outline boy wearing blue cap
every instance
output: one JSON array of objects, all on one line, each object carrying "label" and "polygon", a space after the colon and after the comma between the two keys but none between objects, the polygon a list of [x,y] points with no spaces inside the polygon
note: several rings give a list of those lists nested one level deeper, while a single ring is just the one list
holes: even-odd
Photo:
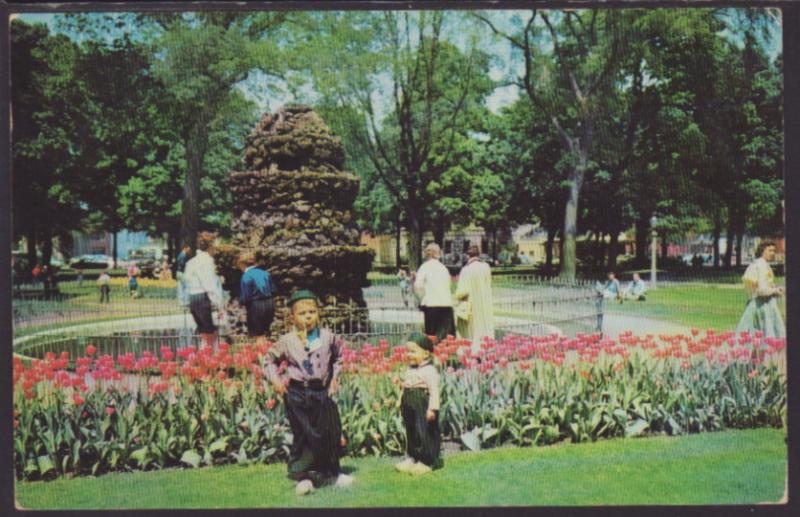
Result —
[{"label": "boy wearing blue cap", "polygon": [[[268,352],[266,374],[276,392],[283,395],[287,414],[293,435],[293,440],[288,466],[289,477],[298,481],[295,490],[298,495],[305,495],[319,486],[333,482],[338,487],[351,485],[353,478],[341,472],[339,462],[341,451],[341,422],[337,406],[331,397],[338,388],[338,375],[341,368],[343,340],[329,329],[319,327],[319,312],[317,300],[314,294],[307,290],[300,290],[292,294],[288,302],[291,312],[294,329],[281,337]],[[286,376],[289,384],[284,383],[278,369],[283,360],[287,363]]]}]

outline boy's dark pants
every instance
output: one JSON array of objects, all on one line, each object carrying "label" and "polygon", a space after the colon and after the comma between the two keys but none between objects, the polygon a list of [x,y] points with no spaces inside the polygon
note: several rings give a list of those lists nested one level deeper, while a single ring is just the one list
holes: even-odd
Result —
[{"label": "boy's dark pants", "polygon": [[311,479],[316,486],[340,473],[339,458],[341,454],[341,422],[336,403],[331,399],[322,383],[312,383],[308,385],[291,380],[285,398],[286,411],[293,435],[293,441],[288,466],[289,477],[295,480]]},{"label": "boy's dark pants", "polygon": [[423,463],[434,469],[442,466],[443,462],[440,456],[441,441],[438,423],[438,412],[435,412],[436,416],[433,421],[428,421],[426,417],[429,395],[427,390],[422,388],[405,388],[401,400],[401,411],[407,435],[407,454],[416,461]]},{"label": "boy's dark pants", "polygon": [[270,327],[274,317],[274,301],[270,298],[264,299],[254,300],[247,304],[246,309],[246,323],[248,331],[248,335],[252,337],[259,336],[264,336],[269,334]]}]

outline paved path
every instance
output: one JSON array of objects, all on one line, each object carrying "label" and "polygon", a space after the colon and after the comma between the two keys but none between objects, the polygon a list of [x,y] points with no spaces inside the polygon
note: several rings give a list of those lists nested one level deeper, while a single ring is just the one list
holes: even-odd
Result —
[{"label": "paved path", "polygon": [[603,321],[603,332],[611,338],[616,339],[620,333],[629,330],[638,335],[652,334],[656,336],[660,334],[685,334],[690,332],[690,328],[674,322],[613,313],[605,313]]}]

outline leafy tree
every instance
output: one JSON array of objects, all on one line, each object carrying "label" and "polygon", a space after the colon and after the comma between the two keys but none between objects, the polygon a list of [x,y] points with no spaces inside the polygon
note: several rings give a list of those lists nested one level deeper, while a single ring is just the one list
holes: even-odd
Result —
[{"label": "leafy tree", "polygon": [[162,84],[149,73],[149,65],[145,50],[125,34],[110,41],[89,40],[83,43],[75,72],[77,81],[85,84],[88,93],[87,112],[91,120],[88,134],[83,135],[84,152],[79,156],[89,180],[81,188],[82,202],[91,210],[98,212],[98,216],[93,218],[95,224],[113,234],[113,259],[118,260],[116,233],[122,229],[147,229],[147,225],[141,222],[142,214],[129,198],[168,158],[175,143],[169,120],[164,117],[170,100]]},{"label": "leafy tree", "polygon": [[[201,211],[210,210],[219,198],[208,198],[205,205],[200,193],[214,191],[204,175],[215,162],[219,165],[219,154],[208,164],[206,159],[214,146],[211,135],[214,128],[226,127],[229,119],[241,116],[243,105],[242,94],[233,88],[244,81],[256,68],[269,75],[280,76],[283,66],[277,34],[288,14],[284,12],[266,12],[250,15],[232,12],[199,12],[177,14],[171,13],[139,15],[138,22],[150,39],[153,74],[165,84],[172,98],[171,118],[183,144],[186,162],[181,207],[181,241],[192,242],[199,228]],[[209,222],[214,225],[224,224],[224,217],[219,214],[210,217]]]},{"label": "leafy tree", "polygon": [[534,105],[545,114],[558,133],[571,160],[562,236],[561,275],[574,280],[576,271],[576,241],[579,201],[586,174],[594,159],[597,124],[605,112],[605,100],[614,93],[614,86],[618,77],[620,56],[624,55],[628,35],[619,12],[611,10],[576,11],[572,10],[556,11],[532,10],[526,21],[521,20],[513,30],[502,29],[485,13],[475,14],[494,34],[506,41],[523,61],[522,72],[513,79]]},{"label": "leafy tree", "polygon": [[70,231],[78,227],[84,214],[76,188],[84,180],[76,158],[84,150],[75,135],[86,134],[88,123],[85,110],[86,98],[84,86],[74,78],[74,67],[78,57],[78,48],[70,39],[59,35],[50,35],[46,26],[41,24],[31,25],[14,19],[11,24],[11,43],[13,50],[11,64],[12,165],[13,179],[13,227],[15,240],[24,236],[27,240],[27,252],[29,265],[37,262],[37,244],[42,244],[42,261],[49,264],[51,258],[53,237],[58,236],[65,240]]},{"label": "leafy tree", "polygon": [[[488,75],[489,56],[470,46],[463,51],[445,40],[446,19],[454,13],[437,12],[323,13],[311,19],[316,36],[305,48],[314,78],[315,87],[329,103],[357,110],[361,120],[351,120],[360,130],[345,131],[369,160],[374,172],[400,209],[409,233],[409,258],[411,267],[416,268],[420,260],[423,234],[428,228],[439,234],[446,225],[445,212],[435,206],[435,184],[453,164],[452,155],[459,135],[463,135],[479,121],[483,98],[493,87]],[[376,91],[383,93],[388,101],[382,105]]]}]

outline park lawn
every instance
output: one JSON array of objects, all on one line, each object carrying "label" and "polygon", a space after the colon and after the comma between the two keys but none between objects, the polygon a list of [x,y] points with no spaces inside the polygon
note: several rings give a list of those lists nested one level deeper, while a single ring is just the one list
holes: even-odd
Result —
[{"label": "park lawn", "polygon": [[650,505],[699,505],[776,503],[784,497],[787,468],[786,433],[781,429],[765,429],[722,431],[679,437],[658,436],[528,448],[509,447],[478,452],[446,455],[444,468],[419,479],[394,472],[392,465],[398,458],[343,459],[343,467],[357,478],[353,486],[346,489],[326,488],[302,498],[293,494],[293,483],[285,477],[285,464],[241,466],[232,465],[192,470],[175,469],[55,480],[51,482],[17,482],[16,489],[17,505],[27,509],[225,508],[307,507],[477,506]]},{"label": "park lawn", "polygon": [[[608,299],[604,304],[604,312],[615,313],[669,321],[689,327],[695,327],[703,329],[710,328],[722,331],[735,329],[744,310],[746,298],[743,288],[739,285],[699,283],[688,283],[684,284],[672,284],[649,291],[645,302],[628,301],[620,305]],[[785,304],[779,303],[784,318],[785,320]]]}]

